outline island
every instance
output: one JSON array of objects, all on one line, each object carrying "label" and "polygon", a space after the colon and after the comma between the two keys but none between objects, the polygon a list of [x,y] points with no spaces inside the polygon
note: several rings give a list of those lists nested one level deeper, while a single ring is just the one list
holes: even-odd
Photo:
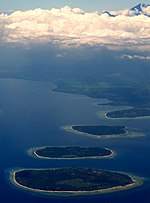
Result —
[{"label": "island", "polygon": [[57,168],[53,169],[23,169],[14,171],[11,175],[11,180],[15,185],[30,191],[36,192],[40,192],[45,194],[49,194],[58,195],[58,194],[65,195],[85,195],[90,194],[88,195],[123,190],[132,188],[141,184],[140,182],[134,180],[133,178],[126,174],[118,172],[107,171],[99,169],[87,168]]},{"label": "island", "polygon": [[45,146],[47,147],[42,147],[34,149],[33,148],[33,153],[36,157],[40,158],[53,159],[78,159],[95,158],[107,158],[112,157],[114,156],[114,152],[112,150],[104,148],[96,147],[80,147],[64,146],[60,146],[56,147],[52,146]]},{"label": "island", "polygon": [[102,125],[98,126],[89,125],[85,126],[72,126],[72,129],[80,132],[87,133],[93,135],[99,135],[97,136],[106,135],[112,135],[116,134],[117,135],[124,134],[126,133],[125,126],[108,126]]},{"label": "island", "polygon": [[111,118],[139,118],[146,117],[150,117],[150,108],[132,108],[128,109],[120,110],[113,111],[106,113],[106,117]]},{"label": "island", "polygon": [[114,126],[98,125],[74,125],[70,126],[64,126],[63,128],[64,130],[69,131],[76,134],[86,135],[95,138],[114,138],[131,136],[141,136],[139,135],[134,135],[134,133],[132,133],[128,134],[128,133],[125,126]]}]

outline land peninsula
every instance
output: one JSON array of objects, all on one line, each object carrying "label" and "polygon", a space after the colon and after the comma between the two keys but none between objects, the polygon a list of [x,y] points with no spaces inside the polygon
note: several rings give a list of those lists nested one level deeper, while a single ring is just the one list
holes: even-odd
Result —
[{"label": "land peninsula", "polygon": [[54,159],[78,159],[95,158],[109,158],[114,156],[114,152],[112,150],[104,148],[96,147],[81,147],[61,146],[56,147],[52,146],[47,146],[45,147],[41,147],[31,150],[33,155],[34,155],[39,158]]},{"label": "land peninsula", "polygon": [[106,116],[110,118],[135,118],[150,117],[150,94],[148,94],[150,90],[149,85],[149,84],[144,83],[144,84],[127,81],[125,83],[124,79],[121,83],[121,81],[117,84],[111,81],[107,82],[90,83],[82,82],[69,82],[60,83],[56,83],[57,87],[52,90],[54,91],[68,93],[79,94],[86,95],[93,98],[105,98],[109,100],[110,102],[99,104],[100,105],[121,106],[129,106],[133,108],[123,110],[119,110],[110,112],[108,112]]},{"label": "land peninsula", "polygon": [[11,180],[15,185],[30,191],[36,192],[53,195],[87,195],[103,193],[122,190],[129,189],[140,185],[142,182],[135,181],[133,178],[126,174],[118,172],[107,171],[98,169],[86,168],[59,168],[55,169],[24,169],[13,171],[10,175]]},{"label": "land peninsula", "polygon": [[148,94],[150,90],[150,86],[149,83],[144,83],[144,84],[137,82],[126,81],[124,80],[117,83],[110,80],[107,82],[78,82],[73,82],[68,80],[67,82],[57,82],[56,87],[52,90],[54,91],[66,93],[77,94],[86,95],[92,98],[104,99],[103,98],[110,100],[108,101],[111,101],[106,104],[102,104],[102,105],[121,106],[130,106],[136,108],[150,108],[150,94]]}]

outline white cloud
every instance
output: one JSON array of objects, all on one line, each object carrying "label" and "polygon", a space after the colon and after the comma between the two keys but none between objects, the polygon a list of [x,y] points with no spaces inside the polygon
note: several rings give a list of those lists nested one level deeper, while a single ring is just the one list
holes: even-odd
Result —
[{"label": "white cloud", "polygon": [[56,58],[62,58],[67,54],[65,53],[58,53],[57,55],[56,53]]},{"label": "white cloud", "polygon": [[145,56],[137,55],[133,55],[123,54],[123,56],[122,54],[120,58],[121,58],[125,59],[123,58],[131,59],[135,59],[146,60],[150,60],[150,56]]},{"label": "white cloud", "polygon": [[11,9],[6,10],[8,9],[4,10],[0,10],[0,13],[11,13],[15,11]]},{"label": "white cloud", "polygon": [[129,17],[125,15],[119,15],[116,17],[110,17],[109,15],[105,14],[100,15],[98,12],[86,13],[77,7],[73,9],[69,7],[63,7],[65,8],[57,9],[45,10],[39,9],[24,11],[17,11],[9,15],[3,14],[0,15],[0,41],[4,41],[14,43],[22,43],[26,44],[33,43],[50,43],[62,45],[82,45],[80,44],[97,45],[126,46],[130,47],[131,45],[138,48],[147,46],[147,50],[150,45],[150,17],[142,15],[137,16]]}]

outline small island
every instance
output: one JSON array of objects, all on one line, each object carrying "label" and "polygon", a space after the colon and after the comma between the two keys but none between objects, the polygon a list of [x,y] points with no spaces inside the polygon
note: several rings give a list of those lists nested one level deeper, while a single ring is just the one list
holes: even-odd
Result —
[{"label": "small island", "polygon": [[102,135],[112,135],[116,134],[116,135],[120,134],[124,134],[126,133],[125,126],[107,126],[103,125],[99,126],[88,125],[86,126],[72,126],[72,129],[77,131],[90,134],[95,135],[101,136]]},{"label": "small island", "polygon": [[133,188],[141,184],[137,181],[133,180],[129,175],[122,173],[118,172],[114,172],[97,169],[87,168],[58,168],[56,169],[23,169],[15,171],[11,174],[11,180],[15,185],[30,191],[36,192],[40,192],[45,194],[58,195],[58,194],[63,195],[88,195],[116,191]]},{"label": "small island", "polygon": [[108,138],[116,138],[120,137],[135,136],[134,134],[133,136],[131,132],[129,136],[125,126],[114,126],[98,125],[73,125],[71,126],[67,126],[63,127],[64,130],[72,132],[76,134],[86,135],[95,138],[101,138],[99,139]]},{"label": "small island", "polygon": [[119,110],[108,112],[106,115],[106,117],[111,118],[139,118],[146,117],[150,117],[150,108],[131,108],[129,109]]},{"label": "small island", "polygon": [[37,148],[32,150],[34,155],[39,158],[54,159],[78,159],[95,158],[108,158],[113,156],[114,154],[115,153],[111,150],[105,148],[95,147],[74,147],[68,146],[60,147],[62,146],[55,147],[45,146],[47,147],[43,147]]}]

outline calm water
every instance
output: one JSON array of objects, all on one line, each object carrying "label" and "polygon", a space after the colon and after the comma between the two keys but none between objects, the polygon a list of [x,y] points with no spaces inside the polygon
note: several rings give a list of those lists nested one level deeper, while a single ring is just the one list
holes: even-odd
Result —
[{"label": "calm water", "polygon": [[[150,132],[149,119],[125,120],[111,120],[99,118],[97,112],[100,111],[106,111],[113,108],[108,106],[98,106],[94,103],[103,101],[101,100],[89,98],[85,96],[57,93],[51,91],[52,85],[48,83],[9,79],[0,79],[0,154],[1,158],[0,177],[0,202],[9,203],[31,203],[46,203],[50,202],[55,203],[72,203],[86,201],[84,202],[121,203],[150,203],[150,184],[149,180],[150,176],[150,163],[149,159],[150,151]],[[131,190],[98,196],[84,197],[47,197],[33,194],[19,189],[8,183],[7,170],[11,168],[21,167],[25,168],[62,167],[69,167],[67,166],[80,167],[92,167],[129,172],[139,176],[147,178],[144,185],[138,188]],[[36,146],[40,146],[43,145],[56,145],[94,146],[107,147],[115,150],[118,154],[115,159],[95,160],[57,161],[59,160],[38,160],[27,155],[27,149]],[[112,139],[98,140],[83,136],[79,136],[62,130],[61,127],[70,124],[97,124],[126,125],[140,131],[146,133],[145,137],[118,139]]]}]

